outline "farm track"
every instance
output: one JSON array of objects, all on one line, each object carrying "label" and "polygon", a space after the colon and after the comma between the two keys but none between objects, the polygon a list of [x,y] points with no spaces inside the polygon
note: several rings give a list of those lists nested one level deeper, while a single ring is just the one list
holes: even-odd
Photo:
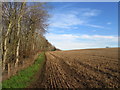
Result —
[{"label": "farm track", "polygon": [[[103,49],[101,50],[86,50],[80,51],[82,50],[72,51],[63,51],[47,52],[46,55],[46,62],[43,74],[43,75],[41,83],[40,80],[36,81],[36,83],[32,86],[35,88],[116,88],[120,87],[120,80],[119,76],[120,72],[118,66],[118,60],[117,53],[118,55],[117,49]],[[113,55],[115,56],[112,56]]]}]

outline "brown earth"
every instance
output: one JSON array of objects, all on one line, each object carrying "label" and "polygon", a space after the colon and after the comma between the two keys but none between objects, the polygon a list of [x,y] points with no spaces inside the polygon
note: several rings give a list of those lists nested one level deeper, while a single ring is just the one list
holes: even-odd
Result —
[{"label": "brown earth", "polygon": [[43,72],[42,76],[39,76],[39,79],[30,87],[35,88],[116,88],[120,87],[120,79],[119,77],[120,71],[118,67],[119,66],[118,61],[118,48],[108,48],[104,49],[92,49],[80,50],[62,51],[47,52],[46,55],[46,63]]}]

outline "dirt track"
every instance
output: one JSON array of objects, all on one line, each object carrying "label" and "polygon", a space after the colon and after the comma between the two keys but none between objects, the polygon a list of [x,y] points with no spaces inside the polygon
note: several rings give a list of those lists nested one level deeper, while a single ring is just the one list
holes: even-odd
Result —
[{"label": "dirt track", "polygon": [[47,60],[46,63],[42,78],[42,80],[41,81],[41,76],[32,87],[37,88],[106,88],[115,88],[120,87],[119,82],[120,84],[120,79],[119,77],[120,71],[118,68],[118,49],[93,49],[91,50],[81,50],[67,51],[63,51],[47,52],[46,55]]}]

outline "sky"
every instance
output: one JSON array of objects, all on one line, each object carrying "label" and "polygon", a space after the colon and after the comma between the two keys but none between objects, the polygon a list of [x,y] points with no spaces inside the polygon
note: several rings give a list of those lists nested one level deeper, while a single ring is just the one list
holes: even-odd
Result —
[{"label": "sky", "polygon": [[105,48],[106,46],[111,47],[118,47],[118,3],[116,2],[49,2],[48,4],[53,7],[51,8],[53,9],[49,10],[49,15],[50,13],[51,17],[48,22],[49,23],[48,32],[45,36],[48,40],[51,43],[57,48],[61,49],[62,50],[84,49],[91,48]]}]

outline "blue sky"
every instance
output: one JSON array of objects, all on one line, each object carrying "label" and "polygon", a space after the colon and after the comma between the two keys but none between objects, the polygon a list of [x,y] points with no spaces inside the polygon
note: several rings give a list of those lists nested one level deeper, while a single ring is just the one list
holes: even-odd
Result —
[{"label": "blue sky", "polygon": [[113,47],[117,47],[118,45],[118,3],[116,2],[75,2],[50,2],[52,3],[48,3],[54,8],[48,12],[51,14],[51,18],[49,19],[49,23],[50,25],[48,29],[48,33],[45,35],[48,40],[55,46],[60,49],[65,50],[79,49],[92,48],[103,48],[107,46]]}]

